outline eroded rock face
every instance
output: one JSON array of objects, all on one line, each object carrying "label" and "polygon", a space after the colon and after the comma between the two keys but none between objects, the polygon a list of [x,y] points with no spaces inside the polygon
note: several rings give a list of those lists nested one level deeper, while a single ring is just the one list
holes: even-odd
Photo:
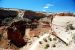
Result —
[{"label": "eroded rock face", "polygon": [[24,21],[17,21],[19,22],[15,22],[11,24],[11,27],[15,27],[21,34],[22,37],[24,37],[25,33],[26,26],[26,22]]},{"label": "eroded rock face", "polygon": [[[26,42],[23,38],[25,35],[25,30],[28,28],[32,29],[37,28],[37,24],[34,24],[37,22],[33,23],[35,22],[30,22],[26,21],[28,22],[24,21],[20,20],[22,21],[13,22],[10,27],[7,28],[8,32],[7,31],[8,37],[8,38],[12,44],[16,45],[18,47],[22,47],[27,44],[27,40]],[[18,43],[19,43],[19,44],[18,45]]]},{"label": "eroded rock face", "polygon": [[33,11],[27,10],[26,12],[25,10],[24,16],[22,17],[27,18],[31,20],[36,20],[34,19],[38,20],[42,18],[46,17],[46,15],[42,13],[37,13]]},{"label": "eroded rock face", "polygon": [[11,23],[12,21],[18,14],[18,12],[16,11],[6,10],[0,9],[0,25],[9,25],[10,21]]},{"label": "eroded rock face", "polygon": [[12,29],[14,28],[9,27],[8,30],[7,35],[8,33],[8,39],[9,39],[11,44],[13,44],[18,47],[20,47],[18,48],[22,47],[27,44],[26,40],[25,42],[21,35],[19,31],[17,30]]},{"label": "eroded rock face", "polygon": [[8,30],[7,35],[8,33],[8,38],[12,44],[13,44],[18,47],[22,47],[26,45],[27,44],[27,40],[26,42],[23,38],[25,34],[26,24],[25,26],[26,22],[24,21],[20,21],[16,22],[13,22],[9,28],[8,26]]},{"label": "eroded rock face", "polygon": [[0,10],[0,19],[3,19],[11,17],[13,18],[17,16],[18,14],[18,12],[17,11],[5,10]]},{"label": "eroded rock face", "polygon": [[74,16],[74,14],[72,13],[60,13],[55,15],[62,16]]},{"label": "eroded rock face", "polygon": [[[30,29],[30,33],[29,34],[32,35],[32,34],[36,34],[38,36],[38,34],[40,34],[40,32],[48,32],[50,28],[51,29],[50,27],[52,26],[49,25],[52,23],[53,20],[53,14],[50,15],[46,15],[47,14],[41,13],[39,12],[37,13],[37,12],[34,12],[29,10],[22,10],[23,12],[22,13],[20,12],[21,10],[20,11],[18,10],[18,11],[12,11],[12,10],[4,10],[4,9],[0,9],[0,26],[5,26],[5,27],[8,27],[6,28],[7,29],[7,35],[8,35],[8,38],[10,40],[10,43],[14,44],[16,46],[20,48],[24,46],[27,44],[27,41],[22,38],[25,36],[25,31],[27,28]],[[73,14],[72,13],[68,13],[68,14],[67,13],[65,14],[65,13],[59,13],[59,14],[55,14],[59,16],[72,16]],[[38,24],[40,28],[39,29],[36,29],[38,27]],[[20,15],[22,18],[20,18]],[[14,20],[16,20],[14,21]],[[10,23],[12,23],[10,24]],[[40,24],[40,23],[42,23]],[[23,14],[22,14],[23,13]],[[20,14],[21,14],[21,15]],[[41,26],[41,27],[40,26]]]}]

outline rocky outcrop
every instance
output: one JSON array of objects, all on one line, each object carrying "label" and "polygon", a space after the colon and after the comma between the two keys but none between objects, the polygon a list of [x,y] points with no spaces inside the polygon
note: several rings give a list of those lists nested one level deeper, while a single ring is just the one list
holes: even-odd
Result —
[{"label": "rocky outcrop", "polygon": [[59,13],[55,15],[62,16],[73,16],[75,14],[71,13]]},{"label": "rocky outcrop", "polygon": [[[45,12],[45,13],[44,12],[35,12],[35,11],[31,11],[31,10],[21,10],[21,9],[2,8],[0,9],[0,26],[5,26],[5,27],[8,27],[6,29],[7,31],[8,38],[10,40],[10,43],[14,44],[15,46],[17,46],[17,47],[22,47],[27,44],[27,41],[22,38],[25,36],[25,31],[27,28],[30,29],[30,32],[31,32],[30,35],[32,35],[34,33],[34,34],[37,34],[38,33],[39,34],[40,31],[43,32],[47,29],[48,32],[48,29],[50,27],[50,23],[52,22],[53,19],[53,16],[59,15],[58,16],[75,16],[73,13],[58,13],[58,14],[51,14],[49,13],[49,14]],[[37,27],[40,27],[41,29],[37,29],[38,30],[38,32],[36,30]],[[42,27],[40,27],[40,23],[41,23],[41,26],[43,25],[43,30],[42,30]],[[47,28],[45,28],[46,26]],[[48,15],[47,15],[48,14]],[[32,33],[32,34],[31,34]]]},{"label": "rocky outcrop", "polygon": [[18,14],[18,12],[17,11],[5,10],[0,9],[0,19],[3,19],[11,17],[13,18],[17,16]]}]

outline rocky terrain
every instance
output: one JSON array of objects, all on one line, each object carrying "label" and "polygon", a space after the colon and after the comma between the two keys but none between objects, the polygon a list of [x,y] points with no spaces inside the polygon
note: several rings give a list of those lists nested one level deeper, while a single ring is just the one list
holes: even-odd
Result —
[{"label": "rocky terrain", "polygon": [[[32,37],[38,37],[33,39],[36,39],[39,38],[39,35],[43,35],[45,33],[51,33],[49,32],[50,30],[53,31],[51,30],[52,26],[51,28],[53,20],[56,16],[61,16],[59,17],[65,16],[63,17],[68,16],[75,17],[75,14],[73,13],[54,13],[40,12],[28,10],[17,9],[9,8],[0,8],[0,45],[1,43],[0,48],[8,49],[19,50],[19,48],[23,48],[22,47],[26,46],[32,42],[29,42],[29,38],[30,40],[34,38]],[[33,41],[35,40],[31,40]]]}]

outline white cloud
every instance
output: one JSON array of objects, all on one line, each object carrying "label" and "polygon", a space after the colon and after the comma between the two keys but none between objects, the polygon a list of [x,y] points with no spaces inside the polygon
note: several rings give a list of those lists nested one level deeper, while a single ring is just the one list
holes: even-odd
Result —
[{"label": "white cloud", "polygon": [[48,4],[50,3],[46,4],[43,8],[47,8],[46,9],[52,6],[55,6],[52,4]]},{"label": "white cloud", "polygon": [[45,11],[47,10],[42,10]]}]

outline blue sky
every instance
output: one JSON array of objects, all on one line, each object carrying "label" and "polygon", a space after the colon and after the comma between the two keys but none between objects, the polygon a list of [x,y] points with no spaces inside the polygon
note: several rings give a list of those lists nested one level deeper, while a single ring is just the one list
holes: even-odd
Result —
[{"label": "blue sky", "polygon": [[14,8],[25,9],[29,10],[40,11],[53,12],[74,12],[75,14],[75,0],[0,0],[0,7],[9,8]]}]

